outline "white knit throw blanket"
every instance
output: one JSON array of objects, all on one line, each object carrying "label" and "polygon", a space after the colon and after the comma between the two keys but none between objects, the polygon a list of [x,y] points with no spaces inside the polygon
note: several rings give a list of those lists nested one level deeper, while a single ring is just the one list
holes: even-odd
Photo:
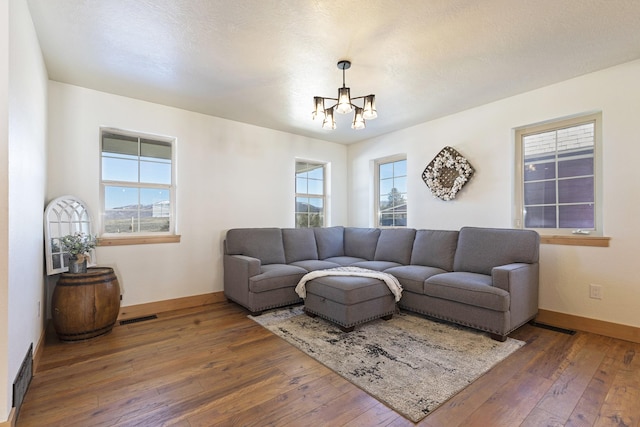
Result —
[{"label": "white knit throw blanket", "polygon": [[306,274],[300,280],[295,289],[296,293],[302,298],[306,298],[306,282],[307,282],[316,278],[333,275],[334,276],[358,276],[375,278],[384,281],[395,297],[396,302],[400,300],[402,292],[402,287],[397,279],[390,274],[358,267],[337,267],[335,268],[313,271]]}]

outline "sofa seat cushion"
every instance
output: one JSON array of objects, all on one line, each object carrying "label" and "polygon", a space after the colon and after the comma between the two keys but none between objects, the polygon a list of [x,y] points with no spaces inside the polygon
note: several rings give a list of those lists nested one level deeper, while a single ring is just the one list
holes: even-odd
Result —
[{"label": "sofa seat cushion", "polygon": [[358,262],[367,261],[366,259],[356,257],[346,256],[335,256],[337,257],[332,257],[324,259],[324,261],[339,264],[339,266],[350,266],[353,264]]},{"label": "sofa seat cushion", "polygon": [[435,297],[502,312],[508,311],[510,304],[510,294],[503,290],[492,286],[492,277],[482,274],[462,272],[452,272],[435,275],[429,278],[425,281],[424,292],[427,296]]},{"label": "sofa seat cushion", "polygon": [[304,268],[296,266],[283,264],[270,264],[261,266],[261,274],[256,275],[249,278],[249,288],[250,292],[258,293],[286,287],[295,287],[301,279],[308,272]]},{"label": "sofa seat cushion", "polygon": [[387,261],[362,261],[351,264],[351,266],[363,268],[376,271],[384,271],[391,268],[400,266],[401,264],[395,262]]},{"label": "sofa seat cushion", "polygon": [[345,305],[351,305],[370,300],[392,295],[387,285],[381,280],[369,277],[349,276],[326,276],[313,279],[306,283],[306,289],[307,295],[312,294]]},{"label": "sofa seat cushion", "polygon": [[336,263],[322,260],[304,260],[300,261],[297,261],[290,264],[290,265],[297,266],[303,268],[308,271],[313,271],[341,267],[341,265]]},{"label": "sofa seat cushion", "polygon": [[439,268],[416,265],[409,265],[405,266],[400,266],[387,269],[384,272],[392,275],[398,279],[404,290],[419,294],[424,294],[424,283],[426,279],[437,274],[445,273],[448,272]]}]

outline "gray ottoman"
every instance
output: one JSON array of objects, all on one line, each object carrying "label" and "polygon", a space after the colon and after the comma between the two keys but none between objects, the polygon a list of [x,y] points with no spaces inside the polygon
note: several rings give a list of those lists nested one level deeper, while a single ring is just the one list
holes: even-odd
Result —
[{"label": "gray ottoman", "polygon": [[348,332],[352,331],[356,325],[380,318],[387,320],[391,319],[396,309],[395,298],[385,283],[379,279],[355,276],[327,276],[314,279],[306,283],[305,312],[312,317],[319,316],[340,326],[343,331]]}]

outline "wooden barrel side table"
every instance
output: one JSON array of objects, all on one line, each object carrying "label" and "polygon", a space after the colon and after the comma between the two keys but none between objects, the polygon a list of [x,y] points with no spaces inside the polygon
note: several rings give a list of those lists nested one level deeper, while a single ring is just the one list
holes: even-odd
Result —
[{"label": "wooden barrel side table", "polygon": [[120,289],[117,277],[112,268],[104,267],[92,267],[87,269],[87,273],[62,273],[56,285],[52,298],[52,309],[53,323],[56,333],[61,341],[82,341],[102,335],[111,331],[116,322],[120,306]]}]

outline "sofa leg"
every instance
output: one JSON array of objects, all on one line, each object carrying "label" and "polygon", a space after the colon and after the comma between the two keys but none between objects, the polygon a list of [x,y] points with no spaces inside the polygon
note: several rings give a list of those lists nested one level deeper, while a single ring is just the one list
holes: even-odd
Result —
[{"label": "sofa leg", "polygon": [[307,315],[312,318],[318,317],[317,316],[316,314],[309,311],[305,309],[304,311],[306,315]]},{"label": "sofa leg", "polygon": [[353,331],[355,327],[354,326],[348,327],[339,326],[342,331],[346,333],[349,333]]},{"label": "sofa leg", "polygon": [[393,315],[394,314],[391,314],[381,317],[383,320],[387,321],[392,319]]},{"label": "sofa leg", "polygon": [[263,314],[263,311],[254,311],[256,312],[250,311],[250,314],[255,317],[259,316]]},{"label": "sofa leg", "polygon": [[497,341],[502,342],[506,341],[507,337],[506,335],[502,335],[490,333],[490,338]]}]

